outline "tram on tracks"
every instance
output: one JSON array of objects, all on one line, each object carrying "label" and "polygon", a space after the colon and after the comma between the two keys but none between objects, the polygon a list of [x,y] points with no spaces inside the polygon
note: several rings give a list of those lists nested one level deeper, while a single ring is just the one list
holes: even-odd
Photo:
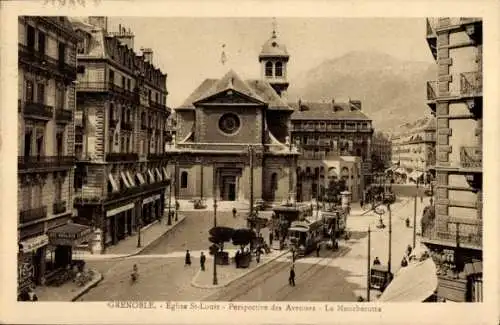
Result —
[{"label": "tram on tracks", "polygon": [[324,239],[333,240],[345,234],[348,214],[345,208],[339,207],[321,211],[320,215],[323,223],[323,230],[322,234]]},{"label": "tram on tracks", "polygon": [[317,248],[318,245],[322,242],[323,238],[323,219],[313,219],[312,216],[296,221],[292,222],[290,227],[288,230],[288,236],[290,244],[294,249],[298,257],[301,257],[306,255]]}]

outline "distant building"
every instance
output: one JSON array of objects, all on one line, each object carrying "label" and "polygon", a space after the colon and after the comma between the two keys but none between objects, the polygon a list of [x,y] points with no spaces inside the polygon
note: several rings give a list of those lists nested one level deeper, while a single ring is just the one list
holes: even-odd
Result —
[{"label": "distant building", "polygon": [[421,182],[426,182],[430,180],[430,168],[434,168],[435,162],[436,126],[436,121],[434,117],[426,117],[413,122],[407,123],[399,128],[398,133],[393,134],[391,138],[392,150],[392,160],[394,180],[398,183],[416,182],[418,180]]},{"label": "distant building", "polygon": [[59,268],[65,268],[71,259],[71,246],[87,240],[90,228],[72,223],[73,211],[73,193],[72,188],[75,164],[74,143],[75,139],[74,130],[76,62],[76,46],[78,39],[66,17],[48,17],[20,16],[18,20],[18,68],[19,76],[18,99],[18,234],[19,244],[18,267],[18,294],[24,291],[31,286],[43,284],[49,281],[49,275]]},{"label": "distant building", "polygon": [[82,40],[78,44],[78,77],[76,123],[76,133],[77,177],[74,184],[75,202],[79,221],[97,228],[97,236],[92,246],[96,253],[134,233],[140,228],[162,218],[167,187],[170,181],[170,173],[167,169],[168,157],[165,152],[165,145],[171,140],[171,132],[168,120],[170,113],[167,102],[166,74],[153,65],[153,50],[144,48],[139,56],[134,51],[134,33],[121,26],[117,32],[108,32],[107,17],[91,17],[86,21],[74,20],[74,28]]},{"label": "distant building", "polygon": [[436,81],[428,81],[427,94],[428,104],[437,120],[436,163],[435,167],[436,181],[434,203],[435,213],[424,217],[422,224],[422,242],[430,249],[433,259],[437,266],[439,283],[437,290],[438,298],[453,301],[464,301],[479,302],[483,300],[483,279],[482,248],[483,244],[482,183],[483,172],[482,157],[482,112],[483,108],[482,95],[482,20],[477,18],[456,18],[445,17],[427,20],[427,42],[439,68]]},{"label": "distant building", "polygon": [[375,172],[382,172],[391,166],[392,148],[392,143],[390,139],[389,135],[382,132],[375,132],[372,139],[372,154],[371,158],[372,164],[372,170]]},{"label": "distant building", "polygon": [[371,182],[371,145],[373,131],[371,119],[361,111],[361,102],[352,100],[344,103],[332,101],[330,103],[306,102],[300,100],[296,103],[289,103],[294,110],[291,120],[291,133],[294,143],[299,144],[301,153],[298,161],[297,178],[297,199],[307,201],[318,197],[318,193],[323,193],[323,187],[328,185],[328,178],[334,177],[347,179],[348,190],[352,192],[352,200],[357,202],[365,185]]}]

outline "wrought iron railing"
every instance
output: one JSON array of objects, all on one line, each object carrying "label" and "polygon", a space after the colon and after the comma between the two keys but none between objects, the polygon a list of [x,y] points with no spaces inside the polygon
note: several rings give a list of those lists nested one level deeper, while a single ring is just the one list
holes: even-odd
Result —
[{"label": "wrought iron railing", "polygon": [[64,213],[66,210],[66,201],[61,201],[53,203],[53,214],[57,214]]},{"label": "wrought iron railing", "polygon": [[147,159],[150,160],[161,160],[168,159],[169,156],[170,158],[170,154],[166,153],[151,153],[147,155]]},{"label": "wrought iron railing", "polygon": [[75,163],[75,156],[18,156],[18,170],[37,169],[42,169],[60,167],[72,167]]},{"label": "wrought iron railing", "polygon": [[45,206],[41,206],[41,207],[22,210],[20,212],[20,222],[21,224],[30,222],[46,218],[47,214],[47,207]]},{"label": "wrought iron railing", "polygon": [[423,228],[422,237],[424,239],[448,243],[453,246],[457,246],[477,248],[482,247],[482,224],[470,224],[449,222],[447,226],[440,228],[434,225],[431,225]]},{"label": "wrought iron railing", "polygon": [[128,98],[129,99],[134,101],[134,102],[138,100],[138,91],[134,89],[134,90],[127,89],[123,87],[117,85],[112,82],[82,82],[80,81],[77,85],[77,90],[84,92],[101,92],[110,91]]},{"label": "wrought iron railing", "polygon": [[106,155],[106,161],[110,162],[127,161],[136,161],[140,158],[139,157],[137,153],[109,153],[107,154]]},{"label": "wrought iron railing", "polygon": [[477,146],[464,146],[460,147],[460,163],[461,167],[466,168],[482,168],[482,148]]},{"label": "wrought iron railing", "polygon": [[57,110],[56,111],[56,120],[60,122],[69,122],[71,121],[73,116],[73,112],[71,110],[59,109]]},{"label": "wrought iron railing", "polygon": [[53,117],[53,107],[51,106],[40,103],[30,102],[25,102],[24,105],[23,114],[26,115],[50,119]]},{"label": "wrought iron railing", "polygon": [[472,72],[460,73],[460,94],[464,96],[482,96],[482,72],[478,71],[474,71]]}]

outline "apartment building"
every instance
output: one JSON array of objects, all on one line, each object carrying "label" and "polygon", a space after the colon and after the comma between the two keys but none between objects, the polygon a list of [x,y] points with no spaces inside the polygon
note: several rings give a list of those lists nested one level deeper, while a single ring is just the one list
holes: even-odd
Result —
[{"label": "apartment building", "polygon": [[427,19],[427,41],[438,66],[437,80],[427,82],[427,96],[428,104],[437,121],[436,140],[436,182],[434,202],[434,213],[425,215],[422,224],[422,242],[431,250],[433,258],[438,268],[439,283],[437,293],[438,298],[453,301],[482,301],[482,248],[483,244],[482,185],[482,33],[482,20],[477,18],[444,18]]},{"label": "apartment building", "polygon": [[76,63],[76,46],[78,39],[66,17],[51,17],[21,16],[18,20],[18,84],[18,230],[19,249],[18,260],[18,294],[30,286],[43,285],[55,269],[65,266],[71,258],[71,247],[87,240],[90,233],[90,228],[72,222],[73,212],[73,186],[75,162],[74,143],[74,126]]},{"label": "apartment building", "polygon": [[169,119],[170,109],[166,106],[167,94],[166,83],[167,75],[154,66],[152,49],[142,49],[139,55],[134,50],[134,33],[121,25],[116,32],[108,31],[108,21],[106,17],[90,17],[84,21],[74,19],[73,25],[81,40],[78,44],[78,74],[76,124],[77,179],[74,184],[75,204],[80,222],[90,225],[96,229],[96,237],[91,245],[94,252],[103,252],[106,248],[135,233],[145,226],[162,218],[166,193],[170,180],[164,145],[172,139]]}]

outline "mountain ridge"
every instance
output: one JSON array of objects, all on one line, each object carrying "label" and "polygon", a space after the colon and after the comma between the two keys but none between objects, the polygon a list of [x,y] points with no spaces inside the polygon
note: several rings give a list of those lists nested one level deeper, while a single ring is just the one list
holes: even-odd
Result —
[{"label": "mountain ridge", "polygon": [[425,115],[430,115],[430,111],[426,104],[426,81],[435,79],[436,73],[436,64],[418,61],[401,60],[386,53],[362,51],[352,51],[341,56],[325,60],[314,67],[291,79],[288,97],[290,101],[296,101],[300,99],[306,101],[330,101],[334,98],[362,100],[362,109],[373,121],[374,127],[379,131],[391,132],[404,123],[418,119]]}]

